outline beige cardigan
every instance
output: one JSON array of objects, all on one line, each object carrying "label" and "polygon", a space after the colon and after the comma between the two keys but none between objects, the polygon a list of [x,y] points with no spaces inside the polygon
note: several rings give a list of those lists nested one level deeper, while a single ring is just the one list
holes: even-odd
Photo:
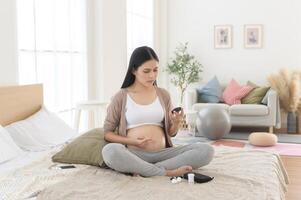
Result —
[{"label": "beige cardigan", "polygon": [[[118,93],[113,96],[112,100],[109,106],[108,106],[106,118],[104,122],[104,133],[112,132],[116,131],[119,135],[124,136],[128,135],[127,134],[126,129],[127,126],[125,117],[127,94],[128,93],[127,89],[121,89]],[[171,147],[173,146],[169,135],[168,132],[170,128],[171,124],[169,113],[171,112],[172,106],[171,99],[169,94],[167,90],[157,87],[156,88],[155,86],[157,95],[164,111],[164,122],[163,120],[165,137],[166,143],[166,147]]]}]

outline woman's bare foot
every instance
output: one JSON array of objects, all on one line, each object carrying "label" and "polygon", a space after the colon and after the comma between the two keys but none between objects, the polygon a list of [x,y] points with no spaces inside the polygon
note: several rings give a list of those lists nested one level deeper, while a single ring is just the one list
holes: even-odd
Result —
[{"label": "woman's bare foot", "polygon": [[166,170],[166,176],[170,176],[171,177],[176,176],[180,176],[188,172],[191,172],[192,171],[192,167],[190,166],[182,166],[178,168],[173,170]]}]

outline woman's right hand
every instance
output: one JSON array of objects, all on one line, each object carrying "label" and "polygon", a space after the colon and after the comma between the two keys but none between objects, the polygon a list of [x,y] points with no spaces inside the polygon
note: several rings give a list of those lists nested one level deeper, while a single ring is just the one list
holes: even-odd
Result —
[{"label": "woman's right hand", "polygon": [[148,142],[149,144],[152,140],[151,138],[139,137],[135,140],[134,145],[135,147],[136,145],[136,147],[144,149],[147,144],[148,146]]}]

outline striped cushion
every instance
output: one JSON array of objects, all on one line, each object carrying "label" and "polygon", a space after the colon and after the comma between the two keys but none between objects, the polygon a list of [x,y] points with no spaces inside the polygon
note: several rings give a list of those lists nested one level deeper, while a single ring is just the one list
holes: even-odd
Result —
[{"label": "striped cushion", "polygon": [[233,79],[232,79],[226,88],[223,93],[223,98],[224,102],[230,105],[236,104],[240,104],[241,103],[241,99],[247,95],[253,88],[253,87],[247,85],[245,86],[241,86]]}]

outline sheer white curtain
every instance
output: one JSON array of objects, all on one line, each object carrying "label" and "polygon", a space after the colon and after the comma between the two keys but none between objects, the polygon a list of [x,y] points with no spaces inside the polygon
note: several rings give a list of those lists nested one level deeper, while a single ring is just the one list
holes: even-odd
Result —
[{"label": "sheer white curtain", "polygon": [[127,51],[128,61],[129,59],[131,54],[134,49],[140,46],[144,45],[149,46],[153,48],[154,44],[154,0],[127,0]]},{"label": "sheer white curtain", "polygon": [[65,112],[64,119],[71,123],[71,111],[77,101],[86,99],[87,95],[87,76],[86,53],[86,0],[17,0],[18,39],[19,71],[19,84],[43,83],[44,87],[44,100],[45,104],[50,110],[58,112]]}]

